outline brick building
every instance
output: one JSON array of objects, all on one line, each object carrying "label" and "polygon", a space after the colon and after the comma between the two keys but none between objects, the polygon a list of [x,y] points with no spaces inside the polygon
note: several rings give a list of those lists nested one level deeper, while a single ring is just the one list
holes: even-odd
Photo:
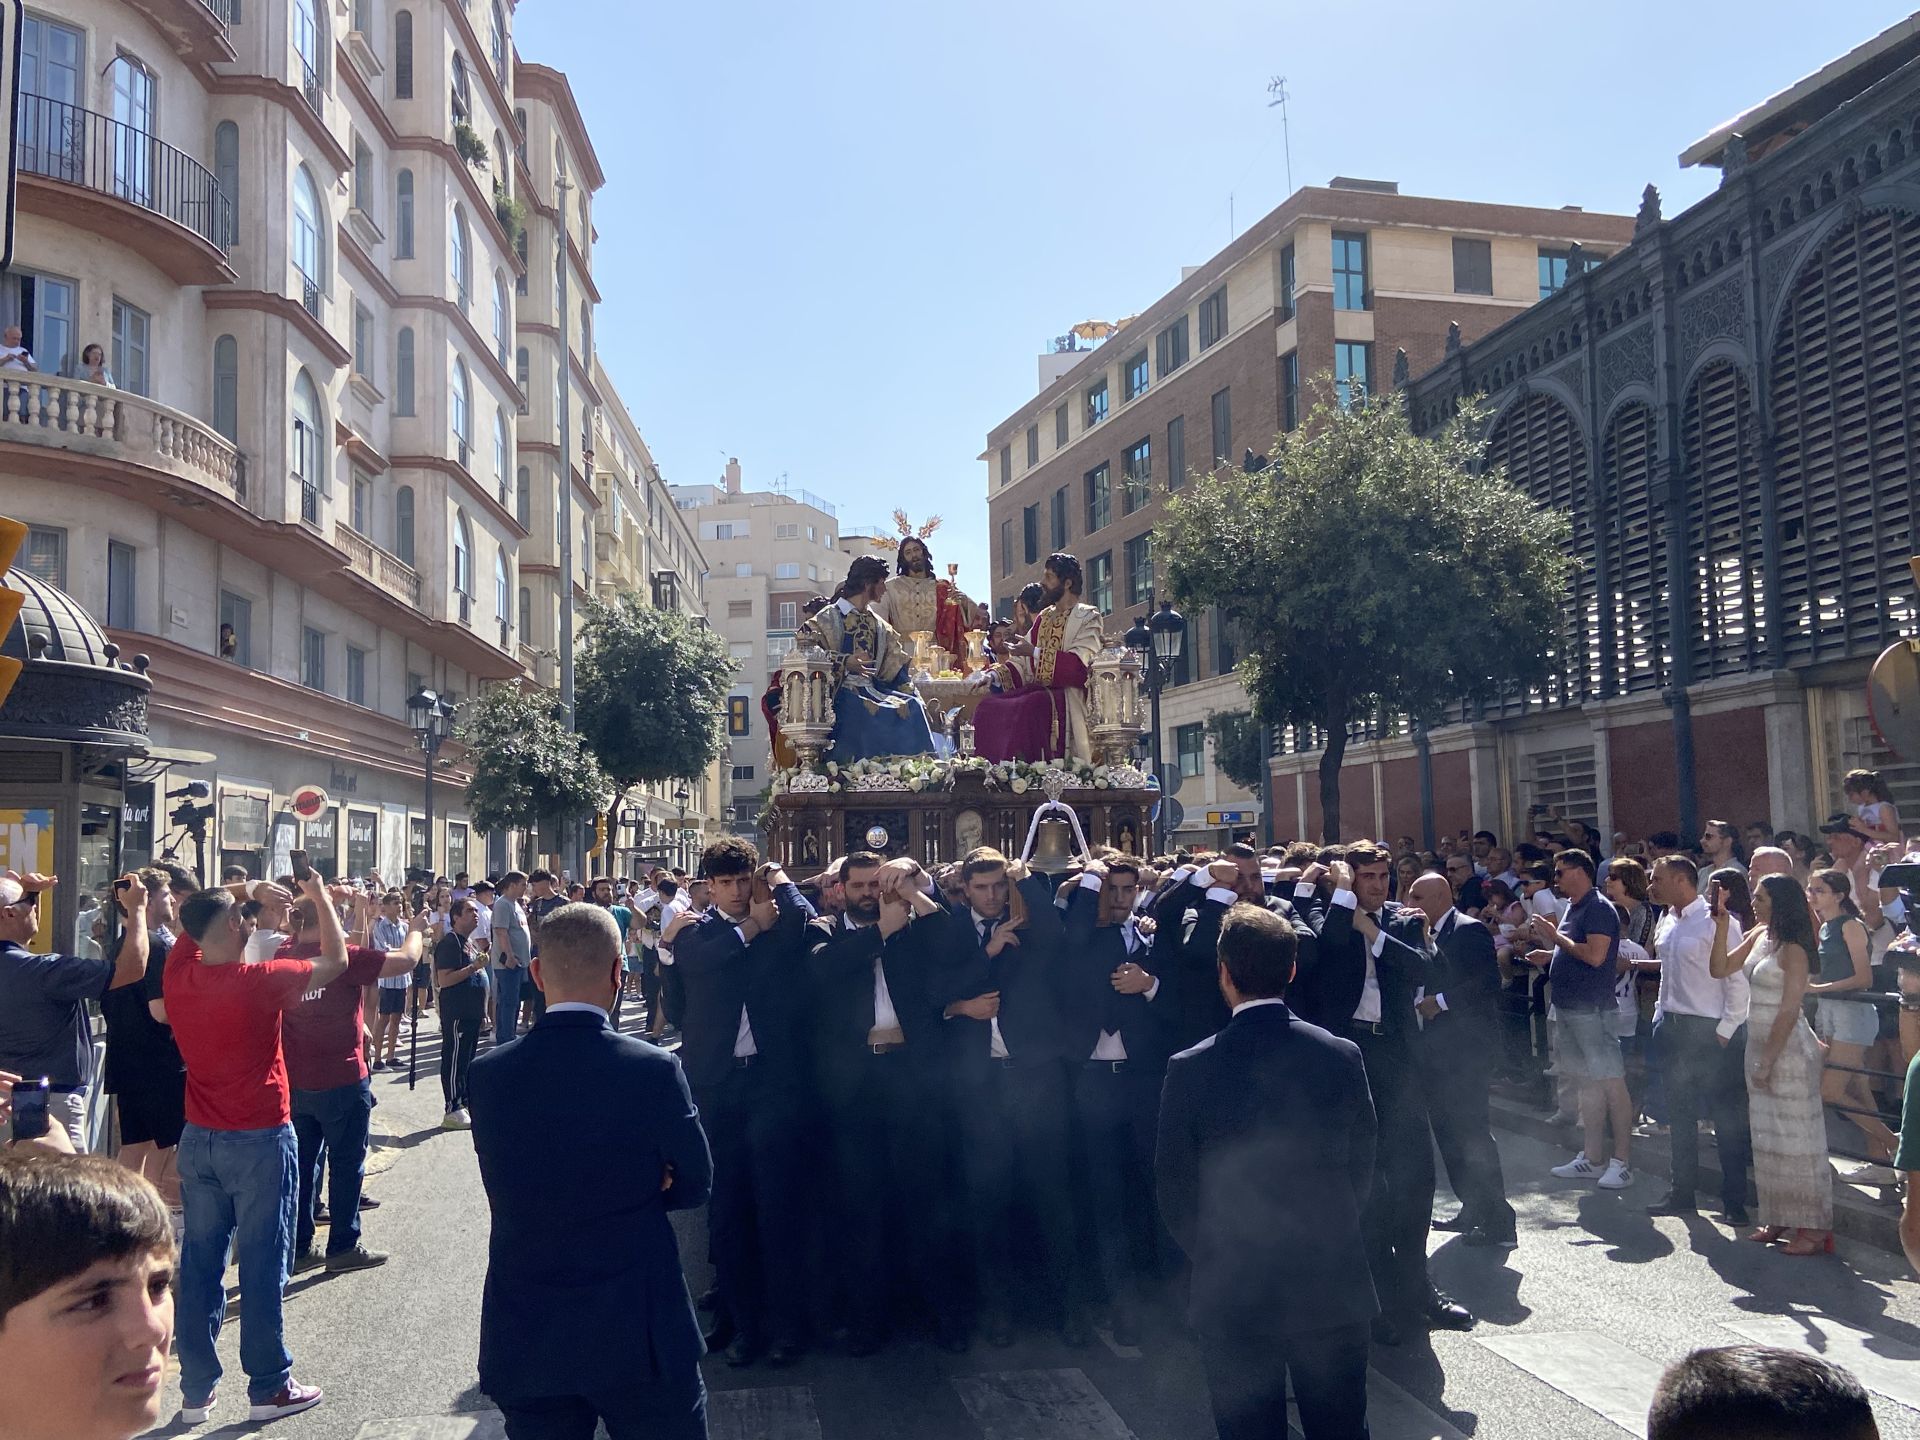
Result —
[{"label": "brick building", "polygon": [[[1451,325],[1468,338],[1485,333],[1533,305],[1563,282],[1574,245],[1585,258],[1612,254],[1632,237],[1629,217],[1400,195],[1393,183],[1335,179],[1329,186],[1303,188],[1090,352],[1061,347],[1041,359],[1039,394],[990,430],[986,451],[992,596],[1002,614],[1052,550],[1072,550],[1086,570],[1086,599],[1114,617],[1108,634],[1122,634],[1154,589],[1152,535],[1164,494],[1223,459],[1264,452],[1277,431],[1293,428],[1311,407],[1318,378],[1370,388],[1387,381],[1402,350],[1415,374],[1443,358]],[[1187,778],[1179,795],[1188,817],[1177,835],[1184,842],[1217,840],[1239,825],[1225,814],[1257,814],[1261,802],[1214,769],[1203,732],[1209,713],[1245,709],[1231,638],[1213,615],[1190,616],[1186,653],[1163,702],[1163,760]]]}]

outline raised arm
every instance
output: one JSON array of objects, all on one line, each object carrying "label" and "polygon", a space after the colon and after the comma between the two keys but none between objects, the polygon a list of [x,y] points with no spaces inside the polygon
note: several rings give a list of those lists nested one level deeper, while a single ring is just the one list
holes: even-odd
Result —
[{"label": "raised arm", "polygon": [[316,870],[304,881],[299,883],[301,891],[315,908],[321,952],[312,962],[311,989],[322,989],[344,974],[348,963],[346,936],[337,910],[327,890],[324,878]]},{"label": "raised arm", "polygon": [[1725,979],[1742,969],[1756,941],[1765,931],[1765,927],[1758,926],[1730,948],[1728,939],[1730,916],[1720,904],[1717,897],[1722,893],[1716,890],[1713,916],[1715,927],[1712,950],[1710,956],[1710,974],[1715,979]]}]

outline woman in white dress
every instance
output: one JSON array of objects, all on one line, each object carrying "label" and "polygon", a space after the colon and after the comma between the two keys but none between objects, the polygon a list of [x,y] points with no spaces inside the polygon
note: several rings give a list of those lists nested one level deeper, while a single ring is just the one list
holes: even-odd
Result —
[{"label": "woman in white dress", "polygon": [[1804,891],[1790,876],[1766,876],[1751,892],[1756,925],[1736,947],[1728,947],[1728,915],[1723,892],[1715,888],[1709,900],[1715,925],[1710,973],[1721,980],[1744,968],[1751,994],[1746,1053],[1754,1170],[1759,1197],[1760,1227],[1747,1238],[1764,1243],[1776,1241],[1787,1228],[1795,1232],[1781,1253],[1800,1255],[1832,1252],[1832,1183],[1820,1086],[1822,1066],[1819,1044],[1803,1013],[1811,956],[1818,951],[1815,927]]}]

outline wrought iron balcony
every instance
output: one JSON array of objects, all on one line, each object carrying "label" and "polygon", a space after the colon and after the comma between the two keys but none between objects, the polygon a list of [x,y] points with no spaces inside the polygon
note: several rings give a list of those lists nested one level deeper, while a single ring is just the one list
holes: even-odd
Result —
[{"label": "wrought iron balcony", "polygon": [[299,66],[301,73],[301,92],[310,108],[318,115],[324,118],[324,91],[317,73],[304,57],[300,57]]},{"label": "wrought iron balcony", "polygon": [[19,173],[44,178],[104,195],[157,215],[192,233],[224,256],[233,232],[232,203],[210,171],[180,150],[133,126],[49,97],[23,93],[18,98],[15,156]]}]

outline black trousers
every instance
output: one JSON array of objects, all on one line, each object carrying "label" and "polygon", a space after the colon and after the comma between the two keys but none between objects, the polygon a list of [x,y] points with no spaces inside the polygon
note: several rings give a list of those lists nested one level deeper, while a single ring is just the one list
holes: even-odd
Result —
[{"label": "black trousers", "polygon": [[1049,1301],[1065,1315],[1077,1311],[1080,1301],[1069,1185],[1068,1100],[1065,1067],[1056,1060],[1026,1066],[992,1059],[986,1074],[964,1082],[956,1096],[962,1134],[963,1160],[976,1259],[978,1299],[983,1308],[994,1315],[1007,1315],[1017,1287],[1025,1288],[1034,1277],[1016,1275],[1011,1245],[1016,1211],[1022,1206],[1031,1210],[1043,1246],[1041,1282]]},{"label": "black trousers", "polygon": [[839,1177],[839,1228],[828,1261],[844,1283],[845,1312],[850,1330],[860,1338],[879,1338],[887,1332],[898,1292],[910,1286],[942,1327],[959,1327],[966,1297],[956,1278],[957,1246],[950,1228],[951,1210],[939,1192],[942,1178],[941,1130],[933,1118],[933,1088],[917,1058],[902,1049],[878,1056],[862,1049],[856,1088],[836,1094],[830,1110],[833,1148]]},{"label": "black trousers", "polygon": [[465,1016],[448,1016],[443,994],[440,1018],[442,1043],[440,1061],[440,1075],[446,1111],[450,1112],[468,1105],[467,1082],[471,1064],[477,1051],[484,1015]]},{"label": "black trousers", "polygon": [[1665,1088],[1670,1128],[1671,1190],[1676,1199],[1693,1204],[1698,1189],[1699,1118],[1712,1119],[1722,1176],[1721,1193],[1725,1207],[1745,1207],[1751,1155],[1750,1122],[1744,1072],[1746,1040],[1744,1026],[1723,1046],[1716,1035],[1717,1020],[1672,1012],[1661,1016],[1654,1027],[1654,1041]]},{"label": "black trousers", "polygon": [[763,1062],[733,1069],[721,1083],[696,1089],[695,1097],[714,1160],[709,1209],[710,1240],[720,1301],[737,1330],[754,1343],[801,1343],[805,1337],[805,1210],[799,1186],[803,1113],[789,1088],[771,1078]]},{"label": "black trousers", "polygon": [[1377,1139],[1372,1191],[1361,1218],[1372,1274],[1383,1312],[1405,1314],[1424,1311],[1431,1288],[1425,1263],[1435,1183],[1430,1126],[1420,1076],[1404,1039],[1364,1029],[1355,1024],[1349,1035],[1361,1048],[1376,1114]]},{"label": "black trousers", "polygon": [[508,1440],[593,1440],[599,1423],[604,1423],[610,1440],[707,1440],[707,1398],[703,1380],[697,1368],[686,1375],[665,1379],[606,1394],[561,1396],[499,1401]]},{"label": "black trousers", "polygon": [[1491,1131],[1489,1093],[1498,1036],[1492,1024],[1452,1030],[1460,1020],[1439,1021],[1439,1028],[1423,1034],[1419,1058],[1433,1135],[1452,1185],[1470,1222],[1500,1233],[1511,1233],[1517,1224],[1514,1211],[1506,1199],[1501,1159]]},{"label": "black trousers", "polygon": [[1160,1254],[1158,1213],[1152,1189],[1153,1159],[1164,1072],[1133,1061],[1112,1062],[1088,1061],[1078,1065],[1074,1078],[1074,1103],[1086,1156],[1085,1182],[1100,1280],[1110,1302],[1117,1305],[1138,1304],[1146,1281],[1157,1278],[1158,1266],[1142,1260]]},{"label": "black trousers", "polygon": [[1284,1440],[1288,1433],[1287,1389],[1290,1378],[1305,1440],[1370,1440],[1366,1416],[1369,1331],[1364,1323],[1278,1337],[1244,1333],[1226,1337],[1201,1336],[1201,1348],[1219,1440]]}]

